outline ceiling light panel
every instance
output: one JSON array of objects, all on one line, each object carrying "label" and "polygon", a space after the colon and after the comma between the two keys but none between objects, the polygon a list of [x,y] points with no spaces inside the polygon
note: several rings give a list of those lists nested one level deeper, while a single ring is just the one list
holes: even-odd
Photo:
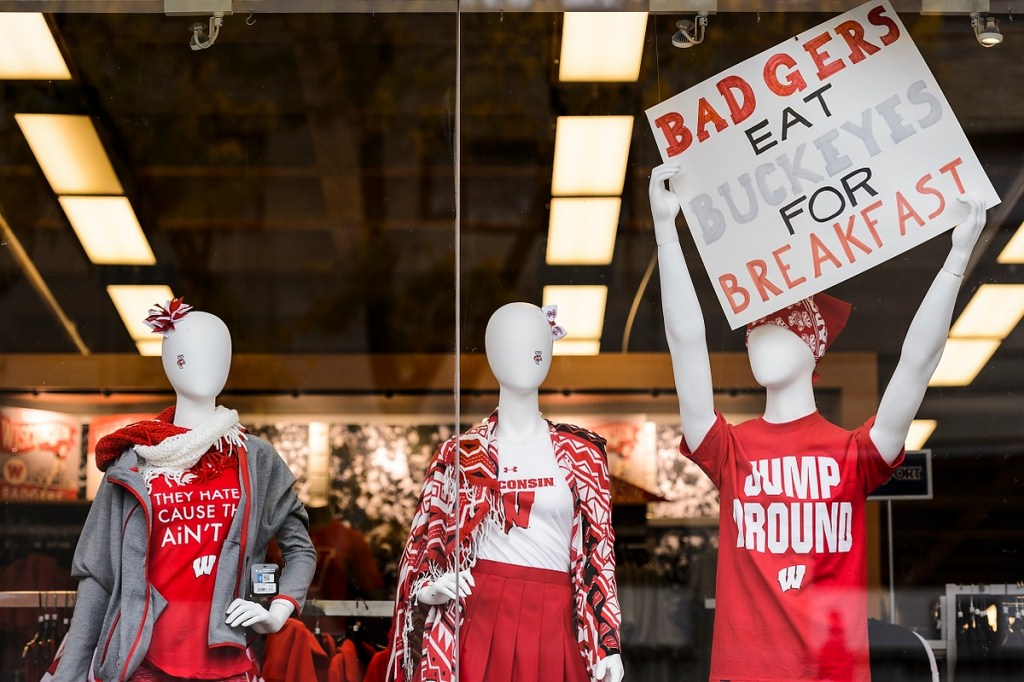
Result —
[{"label": "ceiling light panel", "polygon": [[563,27],[559,66],[559,80],[565,82],[634,82],[638,79],[648,18],[648,12],[565,12],[563,16]]},{"label": "ceiling light panel", "polygon": [[1000,345],[999,340],[983,339],[951,339],[947,340],[941,360],[930,381],[928,386],[966,386],[970,384],[986,364]]},{"label": "ceiling light panel", "polygon": [[15,114],[15,118],[52,189],[57,195],[69,195],[122,194],[123,190],[92,122],[88,116],[55,114]]},{"label": "ceiling light panel", "polygon": [[600,354],[600,339],[575,339],[564,338],[555,342],[553,348],[553,355],[558,356],[595,356]]},{"label": "ceiling light panel", "polygon": [[71,75],[43,15],[39,13],[0,12],[0,80],[71,80]]},{"label": "ceiling light panel", "polygon": [[603,285],[546,285],[543,290],[543,305],[558,305],[557,323],[566,330],[568,339],[600,339],[603,330],[604,314],[608,288]]},{"label": "ceiling light panel", "polygon": [[1024,314],[1024,284],[985,284],[978,289],[951,329],[950,336],[957,338],[977,338],[1004,339],[1017,325]]},{"label": "ceiling light panel", "polygon": [[[163,338],[159,334],[154,334],[144,321],[148,315],[148,310],[158,304],[163,305],[174,298],[171,288],[166,285],[107,285],[107,291],[123,323],[142,354],[147,355],[154,354],[159,355],[159,350],[153,354],[152,349],[155,341],[158,347]],[[144,347],[148,352],[143,352]]]},{"label": "ceiling light panel", "polygon": [[1004,264],[1024,264],[1024,222],[1017,229],[1015,233],[1003,250],[997,258],[997,262]]},{"label": "ceiling light panel", "polygon": [[162,337],[158,338],[148,339],[141,339],[135,340],[135,344],[140,355],[150,357],[158,357],[162,355]]},{"label": "ceiling light panel", "polygon": [[552,198],[550,209],[546,259],[548,265],[609,265],[612,260],[621,203],[620,197],[564,198]]},{"label": "ceiling light panel", "polygon": [[616,196],[622,193],[633,123],[633,116],[560,116],[557,121],[552,186],[552,196]]},{"label": "ceiling light panel", "polygon": [[112,264],[153,265],[156,260],[128,199],[123,197],[63,196],[59,200],[90,261],[96,264],[108,265]]},{"label": "ceiling light panel", "polygon": [[937,425],[937,421],[931,420],[916,419],[912,421],[905,442],[905,450],[919,450],[923,448],[928,439],[934,431]]}]

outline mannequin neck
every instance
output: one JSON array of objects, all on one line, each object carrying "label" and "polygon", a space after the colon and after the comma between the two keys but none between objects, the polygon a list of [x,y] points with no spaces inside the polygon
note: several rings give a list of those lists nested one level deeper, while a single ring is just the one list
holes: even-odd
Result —
[{"label": "mannequin neck", "polygon": [[179,393],[177,397],[174,420],[175,425],[184,428],[192,429],[204,423],[214,416],[216,408],[216,397],[202,398],[192,398]]},{"label": "mannequin neck", "polygon": [[787,423],[808,415],[814,412],[817,408],[813,391],[813,382],[808,378],[773,387],[767,387],[764,420],[773,423]]},{"label": "mannequin neck", "polygon": [[307,506],[306,509],[309,519],[309,529],[325,527],[333,523],[334,517],[329,506]]},{"label": "mannequin neck", "polygon": [[539,409],[538,393],[536,389],[523,393],[501,387],[499,394],[497,435],[499,440],[514,441],[524,441],[547,431],[547,423],[543,418]]}]

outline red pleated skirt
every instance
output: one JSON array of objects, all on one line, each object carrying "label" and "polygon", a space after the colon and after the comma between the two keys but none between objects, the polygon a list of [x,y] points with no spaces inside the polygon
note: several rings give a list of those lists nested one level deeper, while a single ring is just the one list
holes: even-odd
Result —
[{"label": "red pleated skirt", "polygon": [[574,602],[568,573],[544,569],[529,568],[480,559],[471,571],[476,584],[466,603],[465,616],[459,634],[459,682],[591,682],[578,644],[574,624]]}]

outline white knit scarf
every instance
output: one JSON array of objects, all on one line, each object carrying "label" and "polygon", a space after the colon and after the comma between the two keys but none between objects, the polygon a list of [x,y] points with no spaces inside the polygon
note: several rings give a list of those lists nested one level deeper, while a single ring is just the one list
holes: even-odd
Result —
[{"label": "white knit scarf", "polygon": [[222,451],[231,446],[244,447],[245,433],[239,422],[238,412],[218,405],[212,417],[202,424],[184,433],[166,438],[161,443],[154,445],[136,445],[135,450],[140,460],[140,472],[149,488],[153,479],[162,474],[169,483],[186,484],[195,478],[189,471],[204,454],[212,448]]}]

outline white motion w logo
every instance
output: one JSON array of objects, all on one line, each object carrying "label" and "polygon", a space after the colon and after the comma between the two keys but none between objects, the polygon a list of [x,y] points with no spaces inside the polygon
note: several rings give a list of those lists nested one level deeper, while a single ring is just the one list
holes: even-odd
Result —
[{"label": "white motion w logo", "polygon": [[192,564],[196,579],[204,575],[211,575],[217,557],[214,555],[207,555],[196,558]]},{"label": "white motion w logo", "polygon": [[781,569],[778,573],[778,580],[783,593],[791,589],[799,589],[802,585],[806,570],[806,565],[796,565]]}]

